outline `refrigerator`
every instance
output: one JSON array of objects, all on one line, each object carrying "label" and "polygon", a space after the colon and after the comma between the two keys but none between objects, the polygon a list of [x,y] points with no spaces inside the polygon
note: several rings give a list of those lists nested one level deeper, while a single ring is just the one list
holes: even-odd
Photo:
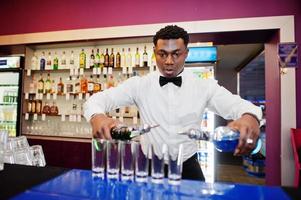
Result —
[{"label": "refrigerator", "polygon": [[[191,71],[195,76],[201,79],[215,79],[215,64],[217,60],[217,48],[214,46],[207,46],[203,47],[189,47],[189,51],[188,56],[185,63],[185,70]],[[198,149],[197,156],[198,154],[198,160],[203,172],[206,182],[211,183],[215,181],[216,172],[215,167],[216,169],[215,162],[215,149],[213,143],[209,141],[197,141]],[[213,133],[215,126],[214,122],[215,120],[215,114],[209,110],[205,108],[202,118],[200,126],[202,130],[207,131]]]},{"label": "refrigerator", "polygon": [[21,117],[21,106],[22,78],[22,70],[24,63],[24,57],[18,56],[9,56],[7,57],[0,57],[0,131],[4,130],[8,132],[9,136],[14,137],[20,135]]}]

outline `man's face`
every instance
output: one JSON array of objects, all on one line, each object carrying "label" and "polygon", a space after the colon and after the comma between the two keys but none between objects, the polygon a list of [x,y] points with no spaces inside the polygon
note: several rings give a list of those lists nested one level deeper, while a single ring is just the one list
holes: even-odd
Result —
[{"label": "man's face", "polygon": [[179,38],[180,39],[158,39],[157,44],[154,48],[157,66],[159,69],[162,75],[166,77],[174,77],[178,75],[183,69],[185,60],[188,54],[188,50],[184,43],[183,39]]}]

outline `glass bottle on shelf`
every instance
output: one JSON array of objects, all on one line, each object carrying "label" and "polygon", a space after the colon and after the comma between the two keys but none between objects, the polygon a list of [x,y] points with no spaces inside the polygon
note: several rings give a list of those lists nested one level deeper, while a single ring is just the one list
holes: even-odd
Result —
[{"label": "glass bottle on shelf", "polygon": [[31,59],[31,69],[34,70],[38,69],[38,59],[36,53],[37,52],[34,52],[33,57]]},{"label": "glass bottle on shelf", "polygon": [[70,68],[74,68],[73,67],[75,63],[74,62],[74,53],[72,49],[70,56],[69,65],[70,63]]},{"label": "glass bottle on shelf", "polygon": [[126,61],[126,67],[132,67],[132,59],[131,50],[129,47],[128,50]]},{"label": "glass bottle on shelf", "polygon": [[50,108],[50,114],[53,115],[58,115],[59,111],[58,112],[58,108],[55,102],[53,102],[51,107]]},{"label": "glass bottle on shelf", "polygon": [[48,53],[47,64],[47,69],[51,69],[52,61],[51,52]]},{"label": "glass bottle on shelf", "polygon": [[94,88],[93,76],[91,75],[90,74],[90,79],[88,80],[88,84],[87,89],[88,93],[93,94]]},{"label": "glass bottle on shelf", "polygon": [[121,56],[119,52],[120,51],[117,51],[116,58],[116,68],[120,68],[121,66]]},{"label": "glass bottle on shelf", "polygon": [[68,81],[66,84],[66,93],[73,93],[73,89],[72,78],[70,75]]},{"label": "glass bottle on shelf", "polygon": [[26,112],[29,113],[33,112],[32,111],[32,105],[33,95],[32,97],[30,94],[29,99],[27,103],[27,108]]},{"label": "glass bottle on shelf", "polygon": [[58,84],[57,85],[57,94],[59,95],[63,95],[64,93],[64,83],[62,81],[62,77],[60,77],[60,80]]},{"label": "glass bottle on shelf", "polygon": [[140,56],[139,49],[137,46],[136,50],[135,59],[135,67],[139,67],[140,65]]},{"label": "glass bottle on shelf", "polygon": [[152,54],[151,61],[151,65],[150,68],[151,66],[154,71],[156,68],[156,60],[154,52]]},{"label": "glass bottle on shelf", "polygon": [[87,93],[88,89],[88,82],[84,74],[81,78],[80,83],[80,89],[81,87],[80,92],[83,93]]},{"label": "glass bottle on shelf", "polygon": [[109,66],[109,59],[108,48],[106,48],[106,53],[104,57],[104,67],[108,68]]},{"label": "glass bottle on shelf", "polygon": [[97,93],[97,92],[101,91],[101,86],[100,77],[98,74],[97,77],[96,77],[94,82],[93,93]]},{"label": "glass bottle on shelf", "polygon": [[77,94],[81,92],[81,88],[79,76],[78,75],[75,83],[74,92]]},{"label": "glass bottle on shelf", "polygon": [[143,60],[143,67],[147,67],[148,65],[148,55],[146,50],[146,46],[144,46]]},{"label": "glass bottle on shelf", "polygon": [[36,100],[33,98],[31,102],[31,113],[36,113]]},{"label": "glass bottle on shelf", "polygon": [[55,94],[56,92],[56,85],[54,80],[52,80],[51,85],[51,94]]},{"label": "glass bottle on shelf", "polygon": [[84,51],[84,50],[83,48],[80,54],[80,57],[79,62],[80,68],[85,68],[86,66],[86,55]]},{"label": "glass bottle on shelf", "polygon": [[45,56],[45,52],[42,52],[42,55],[40,59],[40,70],[45,70],[46,61]]},{"label": "glass bottle on shelf", "polygon": [[66,55],[64,50],[62,55],[61,62],[61,66],[64,70],[66,67]]},{"label": "glass bottle on shelf", "polygon": [[31,81],[29,85],[29,93],[32,94],[36,93],[36,88],[37,90],[36,86],[37,88],[36,83],[34,76],[33,74]]},{"label": "glass bottle on shelf", "polygon": [[114,54],[113,50],[114,51],[112,47],[111,52],[111,53],[109,57],[109,67],[115,68],[114,67],[115,62],[114,64],[115,61],[115,57]]},{"label": "glass bottle on shelf", "polygon": [[90,69],[93,69],[95,64],[95,58],[94,51],[92,48],[92,52],[91,52],[89,65]]},{"label": "glass bottle on shelf", "polygon": [[58,66],[59,62],[57,54],[57,53],[56,51],[54,55],[53,66],[53,70],[58,70]]},{"label": "glass bottle on shelf", "polygon": [[104,56],[103,51],[101,51],[100,56],[100,68],[103,68],[105,64],[105,54]]},{"label": "glass bottle on shelf", "polygon": [[115,83],[114,84],[114,79],[113,75],[109,75],[111,76],[108,76],[107,84],[107,88],[114,87]]},{"label": "glass bottle on shelf", "polygon": [[51,93],[51,84],[50,75],[48,72],[47,78],[45,82],[44,89],[46,94],[47,93]]},{"label": "glass bottle on shelf", "polygon": [[36,100],[36,112],[37,114],[41,114],[42,110],[42,101],[40,100]]},{"label": "glass bottle on shelf", "polygon": [[43,107],[42,112],[42,113],[48,115],[50,114],[50,107],[47,101]]},{"label": "glass bottle on shelf", "polygon": [[123,47],[122,50],[121,57],[120,61],[121,59],[120,63],[122,64],[120,64],[122,68],[125,67],[126,67],[126,57],[125,52]]},{"label": "glass bottle on shelf", "polygon": [[98,48],[96,54],[95,58],[95,62],[94,67],[99,68],[100,66],[100,55],[99,50]]},{"label": "glass bottle on shelf", "polygon": [[43,94],[44,92],[44,83],[43,76],[44,75],[40,74],[40,78],[38,82],[38,87],[37,85],[38,89],[38,93],[39,93]]}]

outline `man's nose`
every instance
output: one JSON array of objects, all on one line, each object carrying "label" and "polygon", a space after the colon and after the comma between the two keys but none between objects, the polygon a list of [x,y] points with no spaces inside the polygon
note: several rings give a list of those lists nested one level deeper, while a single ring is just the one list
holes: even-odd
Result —
[{"label": "man's nose", "polygon": [[167,58],[166,59],[165,64],[171,65],[175,63],[174,62],[171,54],[168,54]]}]

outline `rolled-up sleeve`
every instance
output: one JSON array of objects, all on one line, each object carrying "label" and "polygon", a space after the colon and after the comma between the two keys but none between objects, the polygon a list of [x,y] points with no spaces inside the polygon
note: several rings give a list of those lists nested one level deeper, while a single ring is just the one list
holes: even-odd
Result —
[{"label": "rolled-up sleeve", "polygon": [[233,120],[240,118],[244,113],[248,113],[252,114],[256,116],[258,120],[262,120],[262,111],[260,107],[256,106],[250,102],[243,99],[239,96],[233,94],[220,85],[214,80],[212,80],[209,84],[210,89],[211,93],[209,94],[208,107],[210,110],[221,116],[226,119],[235,119]]},{"label": "rolled-up sleeve", "polygon": [[128,79],[121,84],[120,84],[116,87],[110,88],[101,92],[92,95],[83,105],[84,115],[87,121],[90,121],[92,115],[97,114],[103,113],[103,114],[112,110],[118,108],[129,105],[131,105],[135,104],[135,100],[137,95],[137,89],[139,85],[140,77],[133,77],[129,79]]}]

